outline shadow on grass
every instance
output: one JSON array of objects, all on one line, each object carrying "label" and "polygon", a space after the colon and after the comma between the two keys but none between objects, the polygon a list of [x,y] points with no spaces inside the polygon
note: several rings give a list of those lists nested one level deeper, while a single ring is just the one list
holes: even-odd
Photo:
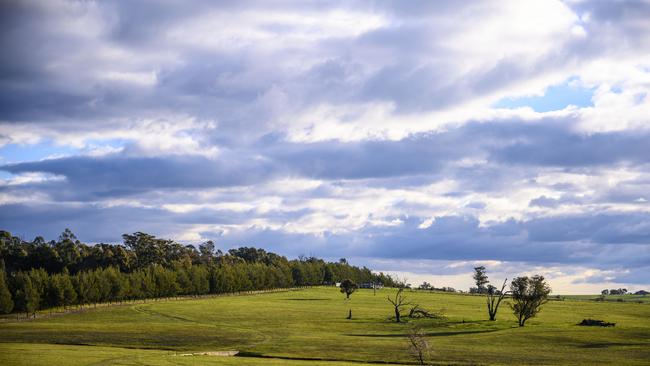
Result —
[{"label": "shadow on grass", "polygon": [[[491,330],[466,331],[448,332],[435,332],[423,334],[426,336],[429,337],[440,337],[461,335],[474,334],[488,333],[500,331],[502,329],[495,329]],[[391,338],[406,337],[409,335],[405,333],[395,333],[393,334],[344,334],[345,336],[360,337],[385,338]]]},{"label": "shadow on grass", "polygon": [[233,357],[245,357],[254,358],[273,359],[282,360],[305,361],[319,361],[338,362],[342,362],[360,364],[394,364],[396,363],[385,361],[368,361],[350,360],[330,358],[308,357],[297,357],[279,356],[267,355],[257,352],[246,351],[242,351]]},{"label": "shadow on grass", "polygon": [[599,343],[593,343],[585,344],[578,346],[579,348],[594,349],[602,349],[612,347],[638,346],[647,346],[647,344],[641,343],[626,343],[606,342],[603,342]]},{"label": "shadow on grass", "polygon": [[295,301],[328,301],[331,299],[323,298],[292,298],[290,299],[284,299],[282,300]]}]

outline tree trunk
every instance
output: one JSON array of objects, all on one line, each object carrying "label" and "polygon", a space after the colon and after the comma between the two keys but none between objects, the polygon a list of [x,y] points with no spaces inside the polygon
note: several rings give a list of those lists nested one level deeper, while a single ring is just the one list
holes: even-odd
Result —
[{"label": "tree trunk", "polygon": [[350,308],[349,313],[349,314],[347,318],[345,319],[351,319],[352,317],[352,312]]},{"label": "tree trunk", "polygon": [[400,312],[398,308],[396,306],[395,310],[395,314],[396,322],[400,323]]}]

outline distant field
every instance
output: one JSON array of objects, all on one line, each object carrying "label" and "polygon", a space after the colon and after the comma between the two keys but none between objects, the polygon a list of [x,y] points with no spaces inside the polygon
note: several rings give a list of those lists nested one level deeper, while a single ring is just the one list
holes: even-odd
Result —
[{"label": "distant field", "polygon": [[[650,303],[650,295],[642,296],[644,295],[608,295],[603,297],[604,301],[632,302]],[[567,299],[582,300],[588,300],[595,301],[602,296],[596,295],[573,295],[571,296],[566,296]]]},{"label": "distant field", "polygon": [[[496,322],[487,321],[483,297],[443,293],[410,292],[407,297],[422,307],[446,313],[448,320],[409,320],[401,325],[390,321],[391,309],[385,297],[395,291],[383,288],[374,297],[372,290],[360,290],[347,302],[335,288],[314,288],[297,291],[242,296],[154,302],[132,305],[100,308],[80,313],[33,321],[0,323],[0,365],[64,365],[111,364],[183,365],[202,364],[227,365],[338,365],[362,362],[414,363],[407,350],[406,334],[413,324],[419,324],[425,329],[433,350],[433,362],[440,364],[618,364],[647,364],[650,359],[650,304],[630,302],[596,302],[580,297],[547,303],[538,318],[531,319],[525,328],[519,328],[509,308],[503,305]],[[250,357],[182,356],[178,354],[235,349]],[[615,328],[576,327],[583,318],[595,318],[617,323]],[[353,311],[353,320],[345,320],[349,308]]]}]

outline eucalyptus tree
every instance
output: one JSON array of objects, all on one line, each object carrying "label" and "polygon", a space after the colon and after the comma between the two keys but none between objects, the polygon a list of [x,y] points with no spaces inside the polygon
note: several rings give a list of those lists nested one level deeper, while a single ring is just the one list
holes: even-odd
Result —
[{"label": "eucalyptus tree", "polygon": [[473,278],[477,287],[477,292],[482,294],[486,292],[487,291],[486,284],[488,284],[488,277],[486,272],[486,268],[483,266],[476,266],[478,267],[474,267],[474,271]]},{"label": "eucalyptus tree", "polygon": [[513,279],[510,285],[510,292],[512,296],[512,302],[511,307],[515,315],[518,319],[518,323],[520,327],[524,326],[527,320],[537,315],[541,309],[542,305],[548,302],[548,296],[551,292],[551,288],[546,282],[543,276],[539,275],[530,277],[524,276]]},{"label": "eucalyptus tree", "polygon": [[6,276],[4,260],[0,259],[0,313],[7,314],[11,312],[14,307],[14,303],[10,292],[8,286],[6,279]]},{"label": "eucalyptus tree", "polygon": [[25,312],[27,316],[34,314],[39,308],[41,299],[38,290],[35,288],[28,272],[18,272],[14,278],[16,291],[15,295],[16,307],[19,311]]}]

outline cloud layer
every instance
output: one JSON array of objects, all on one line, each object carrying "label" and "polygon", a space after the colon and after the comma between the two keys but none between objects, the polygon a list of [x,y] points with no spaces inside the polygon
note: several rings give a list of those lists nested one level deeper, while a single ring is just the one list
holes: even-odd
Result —
[{"label": "cloud layer", "polygon": [[597,286],[621,284],[639,288],[650,285],[650,119],[650,8],[646,2],[554,1],[502,1],[475,3],[412,1],[407,3],[380,1],[340,4],[284,1],[259,3],[194,1],[185,4],[139,2],[11,1],[0,4],[0,46],[6,51],[0,62],[0,226],[28,238],[37,235],[52,237],[68,226],[86,241],[119,241],[123,232],[142,230],[192,243],[213,238],[221,247],[257,245],[289,255],[349,256],[383,270],[458,276],[476,263],[490,263],[498,274],[524,273],[532,268],[548,274],[562,291],[591,291]]}]

